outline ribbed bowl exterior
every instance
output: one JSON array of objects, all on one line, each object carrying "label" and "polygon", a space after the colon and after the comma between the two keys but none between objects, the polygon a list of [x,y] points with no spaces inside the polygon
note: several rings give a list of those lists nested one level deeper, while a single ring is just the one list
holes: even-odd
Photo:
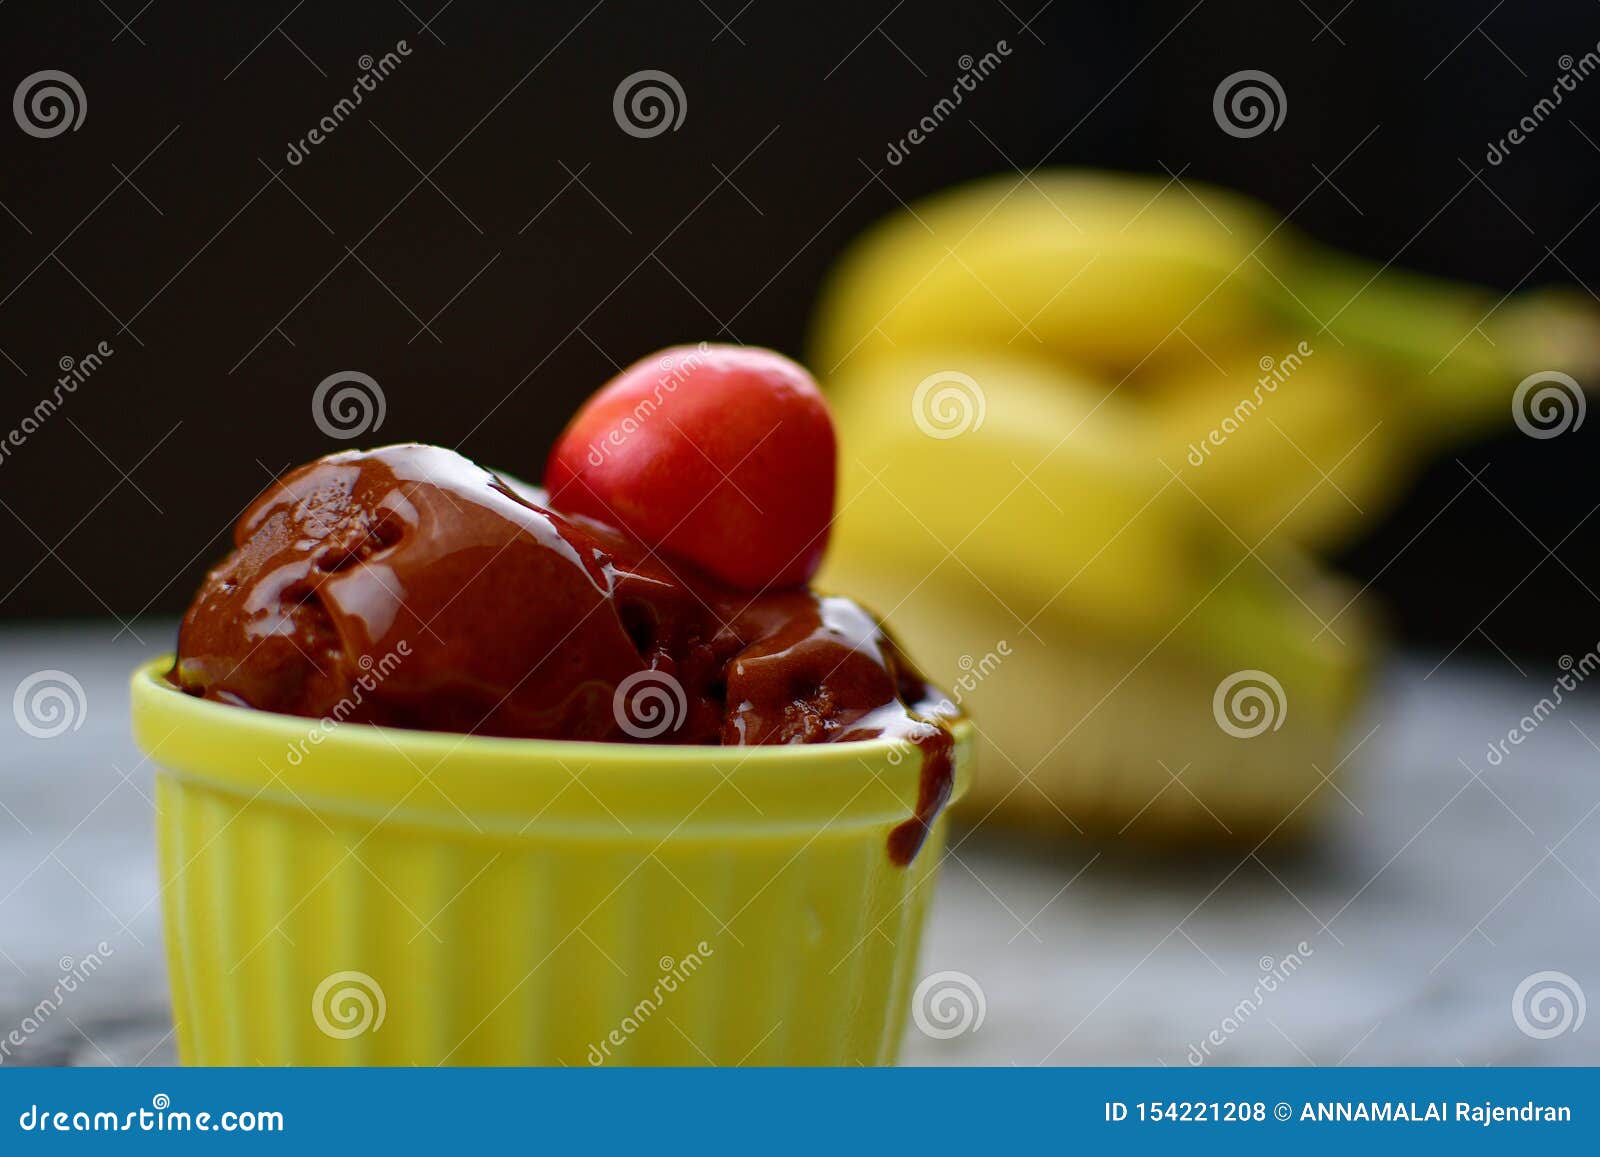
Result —
[{"label": "ribbed bowl exterior", "polygon": [[[228,775],[196,774],[193,755],[182,755],[156,776],[161,876],[178,1048],[183,1063],[205,1065],[841,1065],[893,1063],[912,989],[918,943],[945,840],[942,819],[910,866],[895,866],[885,850],[889,824],[846,812],[835,822],[778,822],[773,801],[754,788],[745,806],[750,822],[637,822],[619,809],[608,820],[578,825],[530,813],[523,824],[448,809],[376,809],[324,802],[267,768],[252,791],[237,767]],[[148,718],[140,740],[163,755]],[[870,767],[859,774],[869,784],[882,778]],[[216,758],[247,760],[243,749]]]}]

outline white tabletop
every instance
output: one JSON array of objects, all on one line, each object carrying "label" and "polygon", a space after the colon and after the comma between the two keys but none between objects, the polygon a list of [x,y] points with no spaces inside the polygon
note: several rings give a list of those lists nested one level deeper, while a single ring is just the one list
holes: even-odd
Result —
[{"label": "white tabletop", "polygon": [[[1187,855],[977,831],[946,864],[918,974],[961,973],[930,985],[981,991],[982,1023],[950,1037],[909,1029],[903,1060],[919,1064],[1188,1064],[1213,1030],[1223,1041],[1208,1046],[1210,1064],[1600,1064],[1600,1019],[1544,1038],[1522,1031],[1512,1010],[1519,983],[1539,972],[1561,972],[1600,1001],[1600,747],[1600,696],[1582,694],[1562,706],[1497,768],[1484,764],[1484,745],[1540,700],[1558,674],[1454,657],[1425,680],[1432,658],[1393,664],[1353,739],[1376,727],[1323,833],[1290,858]],[[100,942],[111,950],[99,972],[64,999],[0,1064],[170,1064],[173,1058],[153,845],[152,769],[141,761],[128,733],[126,675],[140,659],[170,647],[171,623],[140,624],[141,641],[95,624],[0,631],[0,690],[7,701],[21,681],[42,669],[68,670],[85,688],[82,726],[50,739],[31,738],[0,714],[0,1041]],[[1281,972],[1292,953],[1299,966],[1270,992],[1259,987],[1264,970]]]}]

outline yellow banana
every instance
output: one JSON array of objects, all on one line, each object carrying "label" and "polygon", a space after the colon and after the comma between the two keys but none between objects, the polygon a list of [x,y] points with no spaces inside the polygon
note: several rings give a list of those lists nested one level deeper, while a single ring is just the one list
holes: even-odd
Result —
[{"label": "yellow banana", "polygon": [[[986,747],[983,779],[968,814],[1100,832],[1246,838],[1308,818],[1323,772],[1339,762],[1338,739],[1370,656],[1370,629],[1363,615],[1344,608],[1349,596],[1298,556],[1270,544],[1254,557],[1202,502],[1225,503],[1186,463],[1162,463],[1163,444],[1139,406],[1037,358],[949,348],[883,356],[851,366],[829,383],[842,450],[840,503],[822,586],[855,591],[886,613],[937,682],[952,688],[977,719]],[[1282,719],[1246,743],[1218,723],[1212,707],[1217,688],[1241,671],[1245,690],[1262,682]],[[1239,517],[1232,494],[1225,517]]]},{"label": "yellow banana", "polygon": [[1167,348],[1186,350],[1191,339],[1204,348],[1260,325],[1253,282],[1264,275],[1241,255],[1265,240],[1272,227],[1270,216],[1244,199],[1209,190],[1204,209],[1175,188],[1164,194],[1158,183],[1100,173],[1059,171],[1037,174],[1032,181],[997,177],[942,192],[879,224],[854,244],[837,265],[817,310],[812,364],[827,377],[853,360],[889,349],[941,341],[1054,353],[1070,364],[1122,371]]},{"label": "yellow banana", "polygon": [[[1061,170],[978,182],[933,197],[868,232],[836,266],[813,320],[812,359],[834,398],[841,439],[842,503],[824,581],[874,600],[941,681],[975,714],[988,751],[968,812],[1103,833],[1254,838],[1305,820],[1349,741],[1345,733],[1377,635],[1347,584],[1318,570],[1297,549],[1341,547],[1395,499],[1421,460],[1447,443],[1506,423],[1538,372],[1556,369],[1583,381],[1600,367],[1600,331],[1590,302],[1562,289],[1503,296],[1335,253],[1292,230],[1261,205],[1218,189],[1140,177]],[[1237,689],[1261,684],[1276,718],[1263,728],[1226,716]]]},{"label": "yellow banana", "polygon": [[[1559,293],[1511,298],[1342,255],[1310,241],[1254,201],[1213,187],[1152,177],[1063,169],[986,179],[937,194],[869,230],[839,261],[819,304],[813,327],[813,364],[825,375],[888,350],[937,342],[1044,352],[1071,365],[1094,367],[1116,382],[1136,368],[1242,346],[1261,348],[1260,335],[1277,327],[1317,345],[1344,345],[1405,366],[1426,407],[1439,407],[1438,423],[1474,427],[1506,411],[1510,387],[1530,372],[1556,367],[1580,377],[1600,363],[1600,340],[1589,304]],[[1545,364],[1556,355],[1570,360],[1555,367]]]},{"label": "yellow banana", "polygon": [[1166,620],[1214,561],[1218,529],[1196,517],[1195,504],[1154,457],[1146,426],[1100,388],[1045,362],[997,353],[948,349],[917,351],[848,368],[828,384],[840,441],[840,493],[831,549],[834,556],[881,553],[891,559],[905,586],[879,608],[894,618],[894,603],[935,571],[959,571],[978,576],[1013,619],[1016,630],[1058,603],[1079,607],[1088,618],[1139,631]]},{"label": "yellow banana", "polygon": [[1412,414],[1396,403],[1397,394],[1367,366],[1337,350],[1282,340],[1278,356],[1238,356],[1186,368],[1148,385],[1141,409],[1149,424],[1153,452],[1180,471],[1182,482],[1216,519],[1253,546],[1269,536],[1316,548],[1342,547],[1398,500],[1414,469]]},{"label": "yellow banana", "polygon": [[1337,772],[1350,749],[1346,729],[1371,665],[1370,625],[1360,611],[1347,611],[1331,625],[1341,641],[1317,633],[1349,600],[1349,590],[1322,579],[1292,594],[1276,584],[1298,570],[1286,557],[1270,555],[1272,570],[1248,558],[1215,589],[1196,591],[1190,608],[1167,631],[1143,637],[1111,636],[1090,625],[1054,618],[1036,624],[1040,638],[1005,636],[1008,654],[997,664],[987,657],[1003,624],[985,620],[975,591],[941,586],[922,593],[912,615],[901,615],[902,630],[914,630],[918,651],[929,649],[935,677],[968,681],[962,704],[979,721],[982,773],[963,815],[1110,836],[1254,841],[1271,831],[1298,832],[1327,801],[1322,775]]}]

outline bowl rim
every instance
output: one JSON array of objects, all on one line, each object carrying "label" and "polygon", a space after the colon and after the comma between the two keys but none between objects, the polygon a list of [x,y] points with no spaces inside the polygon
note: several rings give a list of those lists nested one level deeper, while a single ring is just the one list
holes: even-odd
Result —
[{"label": "bowl rim", "polygon": [[[435,786],[449,806],[418,805],[436,818],[525,818],[530,808],[557,821],[615,827],[618,808],[632,818],[695,817],[696,828],[741,821],[746,827],[818,822],[905,819],[915,807],[922,772],[918,750],[907,740],[882,737],[851,742],[760,746],[664,745],[496,737],[398,728],[291,715],[214,702],[187,694],[166,678],[174,659],[167,654],[141,663],[131,675],[133,734],[145,757],[169,776],[224,792],[320,810],[380,809],[414,790],[419,777]],[[971,783],[975,725],[964,717],[955,723],[953,804]],[[579,779],[585,791],[566,791]]]}]

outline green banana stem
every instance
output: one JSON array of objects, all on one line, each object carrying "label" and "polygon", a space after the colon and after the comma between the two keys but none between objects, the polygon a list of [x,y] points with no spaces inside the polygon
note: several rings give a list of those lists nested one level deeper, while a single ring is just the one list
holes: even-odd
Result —
[{"label": "green banana stem", "polygon": [[1504,425],[1511,416],[1511,401],[1518,383],[1531,374],[1552,369],[1589,381],[1600,367],[1600,314],[1588,300],[1566,290],[1545,289],[1504,297],[1482,288],[1371,262],[1318,246],[1305,252],[1295,263],[1284,305],[1298,326],[1307,326],[1324,339],[1367,353],[1393,366],[1412,400],[1418,431],[1434,433],[1441,442],[1462,440]]}]

